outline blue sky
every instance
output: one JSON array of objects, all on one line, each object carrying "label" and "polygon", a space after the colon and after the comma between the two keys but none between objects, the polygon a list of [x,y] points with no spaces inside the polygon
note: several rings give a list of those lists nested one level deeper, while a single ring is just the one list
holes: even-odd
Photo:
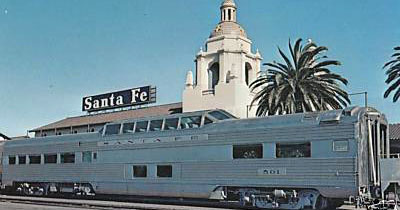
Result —
[{"label": "blue sky", "polygon": [[[150,84],[158,87],[158,104],[180,101],[187,71],[194,68],[194,55],[203,44],[219,20],[219,10],[220,0],[41,0],[0,0],[0,131],[10,136],[24,135],[26,131],[70,116],[82,115],[81,106],[83,96]],[[349,80],[349,84],[345,89],[349,92],[368,91],[370,105],[376,107],[387,115],[390,122],[400,122],[400,103],[395,104],[389,99],[383,99],[385,74],[382,65],[389,60],[393,47],[400,45],[400,29],[398,21],[400,17],[400,0],[377,1],[373,0],[328,0],[324,1],[298,0],[236,0],[238,7],[238,20],[252,40],[254,49],[259,49],[264,58],[263,63],[278,59],[277,46],[287,50],[288,39],[310,38],[318,44],[330,48],[327,54],[330,58],[340,60],[343,65],[333,69]],[[353,105],[363,105],[363,96],[352,97]]]}]

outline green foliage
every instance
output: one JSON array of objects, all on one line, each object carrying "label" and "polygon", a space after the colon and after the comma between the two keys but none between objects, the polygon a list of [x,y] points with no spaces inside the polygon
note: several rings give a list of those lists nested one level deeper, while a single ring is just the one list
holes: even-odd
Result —
[{"label": "green foliage", "polygon": [[350,100],[346,91],[341,89],[339,83],[347,85],[348,81],[339,75],[331,72],[328,68],[333,65],[340,65],[340,61],[329,60],[322,54],[329,49],[323,46],[318,46],[314,43],[310,41],[303,48],[302,39],[298,39],[293,48],[289,39],[290,56],[286,56],[278,46],[278,50],[280,55],[284,61],[283,63],[273,62],[264,64],[267,68],[257,79],[250,84],[251,90],[256,92],[251,105],[258,104],[256,115],[260,116],[280,114],[289,114],[301,112],[318,111],[332,109],[340,109],[350,104]]},{"label": "green foliage", "polygon": [[387,78],[385,82],[389,85],[389,88],[385,91],[384,96],[384,98],[387,98],[390,94],[391,92],[395,92],[393,98],[393,102],[397,102],[400,96],[400,46],[394,48],[395,52],[391,57],[394,59],[386,63],[383,67],[383,68],[388,70],[386,72]]}]

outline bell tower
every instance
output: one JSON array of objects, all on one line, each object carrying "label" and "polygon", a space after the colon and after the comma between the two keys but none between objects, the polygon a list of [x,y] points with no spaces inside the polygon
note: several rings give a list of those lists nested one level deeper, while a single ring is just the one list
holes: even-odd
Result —
[{"label": "bell tower", "polygon": [[260,71],[262,57],[257,49],[256,53],[251,52],[251,47],[252,43],[245,31],[237,22],[237,8],[234,0],[224,0],[220,8],[220,22],[211,33],[210,37],[207,39],[204,50],[201,48],[197,54],[195,60],[196,68],[194,76],[190,70],[187,75],[185,88],[183,92],[183,111],[186,112],[211,109],[223,109],[240,118],[253,117],[257,107],[253,107],[249,111],[249,106],[252,100],[253,96],[250,92],[249,84],[255,79]]}]

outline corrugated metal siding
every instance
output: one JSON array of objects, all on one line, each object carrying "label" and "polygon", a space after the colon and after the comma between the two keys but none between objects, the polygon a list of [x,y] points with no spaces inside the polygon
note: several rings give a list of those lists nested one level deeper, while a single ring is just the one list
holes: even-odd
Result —
[{"label": "corrugated metal siding", "polygon": [[[186,164],[182,164],[182,180],[204,179],[220,181],[234,179],[251,183],[261,182],[267,185],[272,185],[289,186],[294,184],[300,186],[310,185],[311,186],[355,186],[356,182],[356,159],[352,158],[337,158],[323,159],[303,158],[295,159],[292,158],[288,159],[262,160],[238,160],[227,162],[210,162]],[[258,170],[264,168],[286,168],[286,175],[273,176],[265,176],[256,174]]]},{"label": "corrugated metal siding", "polygon": [[37,164],[39,165],[21,165],[5,166],[5,172],[2,177],[6,180],[25,181],[56,181],[60,182],[65,181],[67,182],[72,181],[78,182],[93,181],[123,181],[125,177],[124,176],[124,166],[121,164],[49,164],[43,165]]}]

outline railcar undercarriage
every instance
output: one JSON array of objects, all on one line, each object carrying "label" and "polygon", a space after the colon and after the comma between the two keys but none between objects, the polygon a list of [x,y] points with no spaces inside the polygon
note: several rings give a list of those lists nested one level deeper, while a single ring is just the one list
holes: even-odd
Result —
[{"label": "railcar undercarriage", "polygon": [[95,195],[93,188],[90,184],[86,183],[43,183],[39,182],[35,183],[22,182],[14,183],[13,187],[17,193],[23,195],[44,196],[56,194],[67,194],[74,195],[91,196]]},{"label": "railcar undercarriage", "polygon": [[303,209],[325,209],[332,206],[336,202],[329,202],[329,200],[320,194],[318,190],[312,189],[275,189],[255,188],[221,187],[217,189],[222,193],[220,194],[228,200],[238,200],[241,206],[250,206],[265,209],[286,209],[290,210]]}]

